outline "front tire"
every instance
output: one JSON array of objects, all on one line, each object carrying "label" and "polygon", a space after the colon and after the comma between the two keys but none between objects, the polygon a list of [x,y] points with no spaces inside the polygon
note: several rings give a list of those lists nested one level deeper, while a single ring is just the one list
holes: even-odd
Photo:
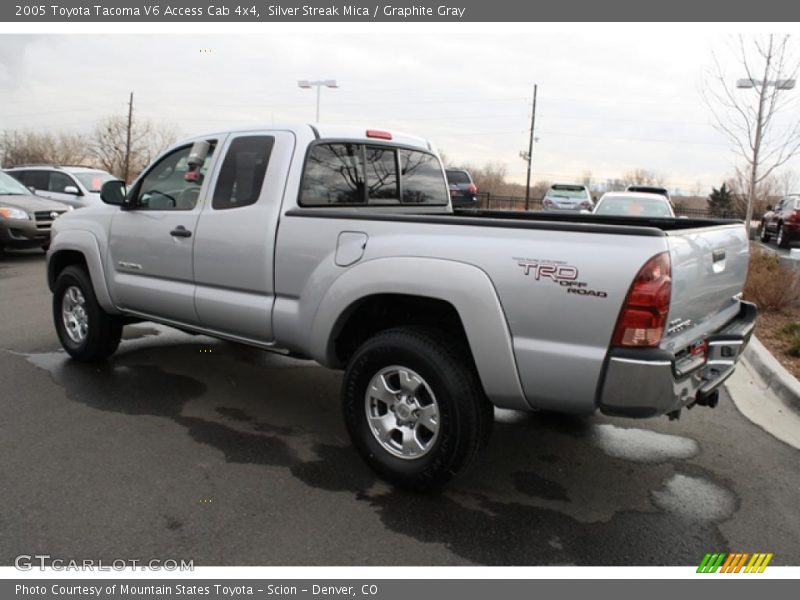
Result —
[{"label": "front tire", "polygon": [[460,344],[442,332],[424,328],[397,328],[382,332],[365,342],[352,357],[343,380],[342,397],[345,422],[354,445],[361,456],[378,475],[400,487],[416,490],[431,490],[439,487],[468,467],[488,440],[493,422],[493,407],[485,396],[471,360]]},{"label": "front tire", "polygon": [[785,234],[784,226],[785,225],[781,224],[778,229],[776,240],[776,244],[781,248],[789,248],[790,244],[788,239]]},{"label": "front tire", "polygon": [[71,357],[82,362],[100,362],[115,352],[120,342],[122,331],[122,320],[118,317],[106,313],[100,306],[94,293],[89,275],[82,267],[72,265],[66,268],[60,273],[55,283],[52,308],[55,327],[61,344]]},{"label": "front tire", "polygon": [[762,222],[760,230],[760,235],[759,237],[761,242],[766,243],[768,243],[771,239],[771,235],[767,232],[765,223]]}]

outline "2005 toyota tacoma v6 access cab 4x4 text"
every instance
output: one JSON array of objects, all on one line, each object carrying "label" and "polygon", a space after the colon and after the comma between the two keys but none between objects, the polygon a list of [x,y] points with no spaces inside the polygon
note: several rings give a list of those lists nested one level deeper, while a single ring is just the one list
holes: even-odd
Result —
[{"label": "2005 toyota tacoma v6 access cab 4x4 text", "polygon": [[123,323],[146,320],[315,360],[330,368],[345,369],[341,394],[346,424],[356,449],[380,475],[406,488],[433,488],[465,468],[489,438],[494,407],[646,417],[678,413],[684,406],[717,404],[717,388],[732,372],[752,332],[757,309],[740,299],[748,263],[748,241],[742,222],[470,210],[452,211],[443,166],[427,140],[385,131],[303,125],[232,130],[196,137],[165,151],[128,189],[119,180],[104,184],[104,205],[72,212],[57,220],[47,262],[55,325],[63,348],[78,361],[102,361],[118,348]]}]

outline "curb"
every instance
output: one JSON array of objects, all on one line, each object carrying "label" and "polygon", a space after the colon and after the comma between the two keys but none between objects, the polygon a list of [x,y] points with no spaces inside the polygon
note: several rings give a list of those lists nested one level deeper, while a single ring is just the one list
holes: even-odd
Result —
[{"label": "curb", "polygon": [[800,383],[767,349],[756,336],[752,336],[750,342],[746,348],[743,355],[750,365],[766,383],[768,388],[789,407],[800,414]]}]

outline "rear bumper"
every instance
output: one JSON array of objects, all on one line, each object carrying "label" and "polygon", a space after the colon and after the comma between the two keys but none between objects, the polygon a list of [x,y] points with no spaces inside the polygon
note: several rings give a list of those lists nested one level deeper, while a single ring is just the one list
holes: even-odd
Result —
[{"label": "rear bumper", "polygon": [[743,301],[738,315],[718,331],[707,337],[708,349],[707,356],[694,358],[690,356],[678,357],[667,351],[659,349],[636,350],[619,348],[610,350],[598,398],[598,407],[605,414],[633,417],[649,417],[661,415],[698,403],[703,404],[716,393],[717,388],[732,374],[753,332],[757,313],[755,305]]}]

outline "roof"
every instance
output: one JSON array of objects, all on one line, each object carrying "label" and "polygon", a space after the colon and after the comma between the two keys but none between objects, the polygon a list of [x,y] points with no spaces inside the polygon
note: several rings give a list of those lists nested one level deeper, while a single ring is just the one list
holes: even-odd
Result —
[{"label": "roof", "polygon": [[289,131],[305,136],[311,131],[316,131],[321,139],[343,139],[367,142],[383,142],[390,141],[367,137],[367,130],[373,130],[387,132],[392,135],[391,143],[424,149],[431,150],[432,146],[427,140],[421,137],[397,131],[390,128],[386,128],[369,125],[365,126],[318,124],[299,124],[295,123],[281,124],[273,124],[256,123],[248,125],[239,125],[191,136],[190,140],[208,136],[229,133],[237,133],[261,131]]}]

